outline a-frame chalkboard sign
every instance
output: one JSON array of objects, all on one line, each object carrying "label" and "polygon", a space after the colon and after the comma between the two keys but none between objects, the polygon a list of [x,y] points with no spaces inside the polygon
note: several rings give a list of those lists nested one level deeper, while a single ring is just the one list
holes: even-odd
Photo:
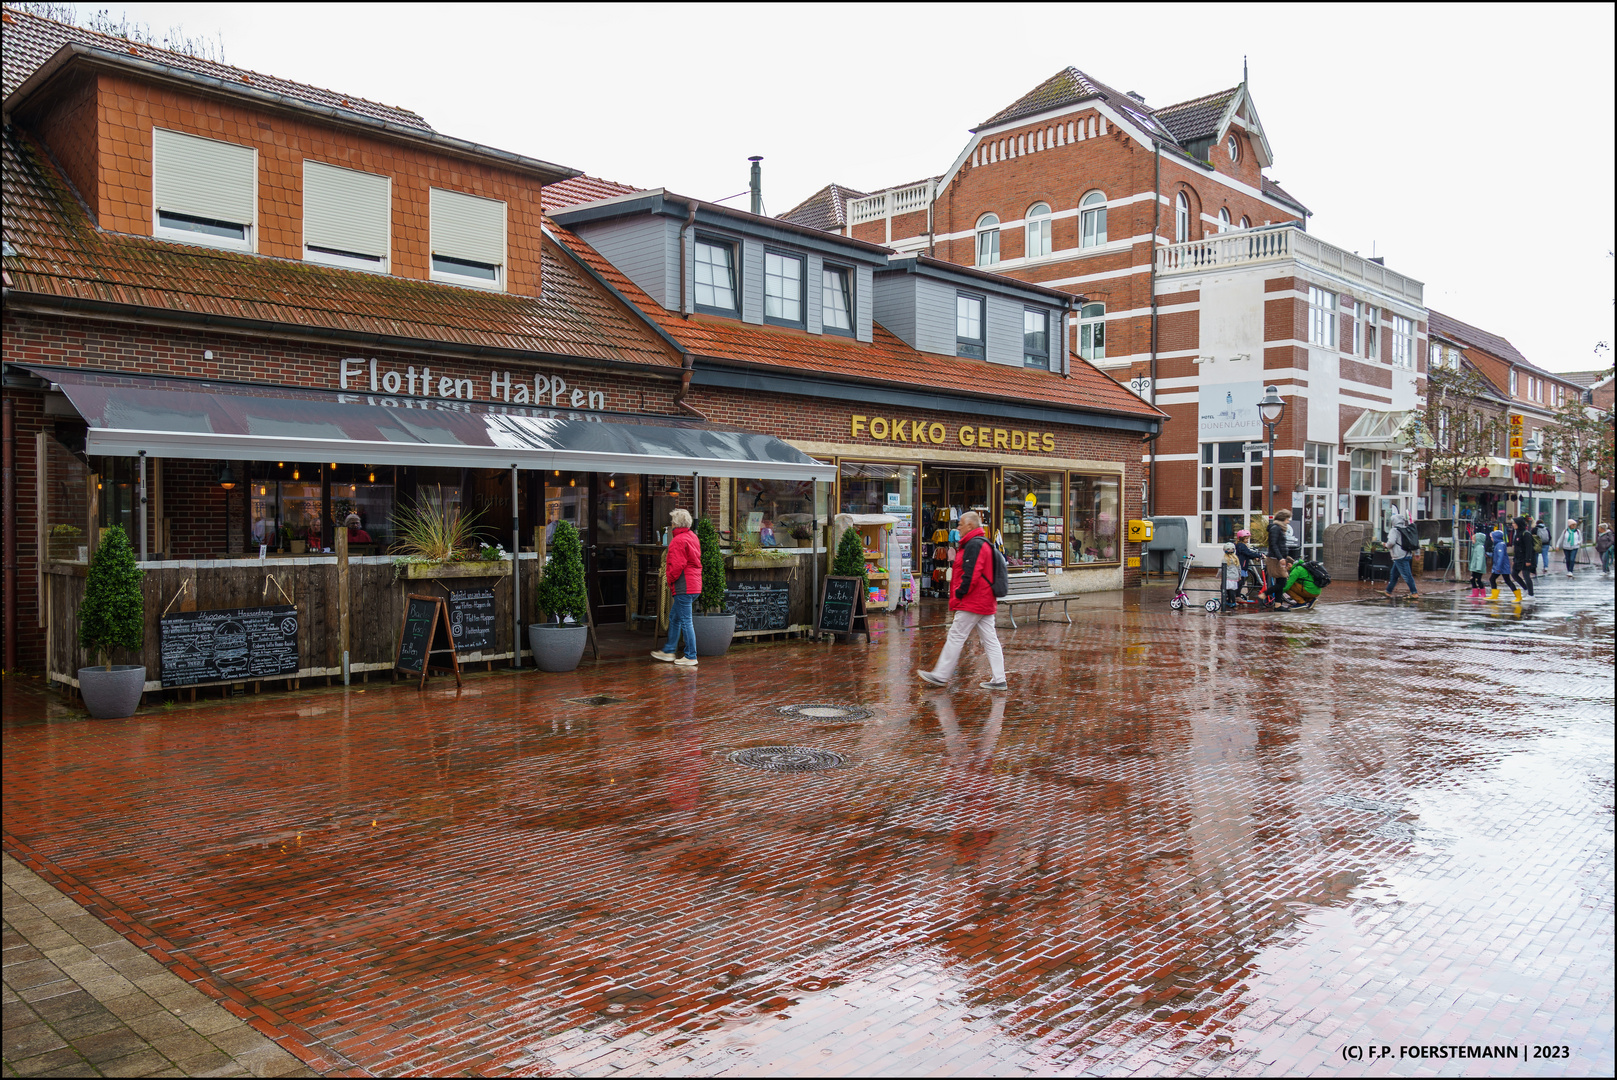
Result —
[{"label": "a-frame chalkboard sign", "polygon": [[865,583],[863,577],[831,575],[824,579],[819,614],[816,627],[819,632],[846,635],[862,633],[870,640],[867,616]]},{"label": "a-frame chalkboard sign", "polygon": [[[395,664],[396,670],[421,677],[417,688],[422,690],[429,673],[453,673],[458,689],[462,684],[448,609],[443,597],[408,594],[399,636],[398,651]],[[448,664],[431,662],[431,656],[448,654]]]}]

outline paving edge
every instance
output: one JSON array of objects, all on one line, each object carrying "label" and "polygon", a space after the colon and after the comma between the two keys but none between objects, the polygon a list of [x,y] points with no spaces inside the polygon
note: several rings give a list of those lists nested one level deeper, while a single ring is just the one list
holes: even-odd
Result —
[{"label": "paving edge", "polygon": [[[3,893],[5,923],[16,935],[5,950],[6,1011],[54,997],[45,986],[13,989],[14,960],[51,967],[61,978],[48,981],[61,995],[81,991],[122,1021],[126,1030],[145,1045],[138,1054],[160,1054],[174,1036],[145,1039],[132,1030],[143,1021],[166,1016],[185,1027],[177,1033],[180,1040],[205,1039],[209,1049],[231,1059],[236,1069],[206,1068],[207,1075],[295,1076],[366,1075],[317,1039],[236,990],[218,983],[173,945],[8,833],[4,836]],[[165,1059],[138,1074],[190,1075],[185,1062]],[[7,1054],[8,1073],[20,1064]],[[57,1036],[67,1048],[73,1041]]]}]

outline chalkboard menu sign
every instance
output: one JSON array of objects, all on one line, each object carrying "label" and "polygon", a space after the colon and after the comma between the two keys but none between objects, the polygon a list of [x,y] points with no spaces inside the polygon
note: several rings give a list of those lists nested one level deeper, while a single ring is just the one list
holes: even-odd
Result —
[{"label": "chalkboard menu sign", "polygon": [[[430,671],[453,672],[459,687],[461,681],[447,606],[442,597],[410,594],[406,598],[406,606],[401,627],[395,667],[399,670],[420,675],[420,687],[424,685]],[[431,656],[448,652],[448,663],[431,663]]]},{"label": "chalkboard menu sign", "polygon": [[727,583],[725,612],[736,615],[735,631],[756,631],[785,630],[789,626],[790,594],[789,579],[778,579],[735,581]]},{"label": "chalkboard menu sign", "polygon": [[492,650],[495,644],[495,599],[493,589],[454,590],[449,594],[448,603],[451,630],[457,649],[465,652]]},{"label": "chalkboard menu sign", "polygon": [[300,666],[298,642],[299,616],[294,606],[274,606],[257,608],[176,612],[159,617],[161,681],[163,688],[208,683],[271,679],[297,675]]},{"label": "chalkboard menu sign", "polygon": [[863,578],[852,576],[828,576],[824,583],[817,629],[821,632],[841,634],[864,633],[868,636],[868,626],[865,622],[865,587]]}]

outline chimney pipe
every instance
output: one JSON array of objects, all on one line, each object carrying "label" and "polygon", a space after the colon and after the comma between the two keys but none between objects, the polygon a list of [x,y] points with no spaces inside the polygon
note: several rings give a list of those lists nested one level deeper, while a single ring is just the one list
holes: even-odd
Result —
[{"label": "chimney pipe", "polygon": [[762,212],[761,183],[761,168],[759,164],[763,158],[757,154],[748,158],[751,163],[750,184],[751,199],[750,208],[751,213],[759,216]]}]

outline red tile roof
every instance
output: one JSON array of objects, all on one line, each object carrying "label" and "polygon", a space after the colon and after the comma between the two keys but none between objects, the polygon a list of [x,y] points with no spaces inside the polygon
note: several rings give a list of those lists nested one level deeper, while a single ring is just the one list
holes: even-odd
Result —
[{"label": "red tile roof", "polygon": [[1428,309],[1428,328],[1430,332],[1478,349],[1508,363],[1513,364],[1532,374],[1574,385],[1583,385],[1568,374],[1552,372],[1530,362],[1507,339],[1432,309]]},{"label": "red tile roof", "polygon": [[545,212],[554,213],[573,206],[632,193],[643,189],[627,184],[585,175],[545,185],[542,190],[542,205]]},{"label": "red tile roof", "polygon": [[1184,102],[1155,109],[1153,114],[1173,135],[1183,145],[1203,139],[1216,137],[1218,124],[1233,97],[1241,90],[1238,86]]},{"label": "red tile roof", "polygon": [[901,385],[907,388],[1006,400],[1024,401],[1121,416],[1158,418],[1166,416],[1104,373],[1075,355],[1071,359],[1071,377],[918,351],[876,323],[871,344],[835,335],[814,335],[801,331],[700,315],[685,318],[662,307],[574,233],[553,224],[554,234],[605,280],[689,351],[700,357],[738,365],[788,369],[857,381]]},{"label": "red tile roof", "polygon": [[75,42],[130,55],[136,58],[180,68],[202,75],[281,94],[318,106],[341,109],[374,119],[431,132],[431,126],[413,111],[267,75],[67,24],[8,6],[4,8],[4,49],[0,53],[4,97],[8,97],[65,44]]},{"label": "red tile roof", "polygon": [[679,354],[548,241],[542,249],[542,296],[532,297],[502,294],[401,277],[330,268],[299,261],[201,247],[99,230],[40,148],[10,125],[4,130],[4,240],[17,251],[4,257],[5,286],[17,293],[140,307],[190,316],[205,315],[455,346],[505,349],[664,367],[681,365]]},{"label": "red tile roof", "polygon": [[779,215],[781,219],[797,224],[826,231],[835,231],[847,225],[847,202],[851,199],[863,198],[868,194],[832,182],[784,214]]}]

